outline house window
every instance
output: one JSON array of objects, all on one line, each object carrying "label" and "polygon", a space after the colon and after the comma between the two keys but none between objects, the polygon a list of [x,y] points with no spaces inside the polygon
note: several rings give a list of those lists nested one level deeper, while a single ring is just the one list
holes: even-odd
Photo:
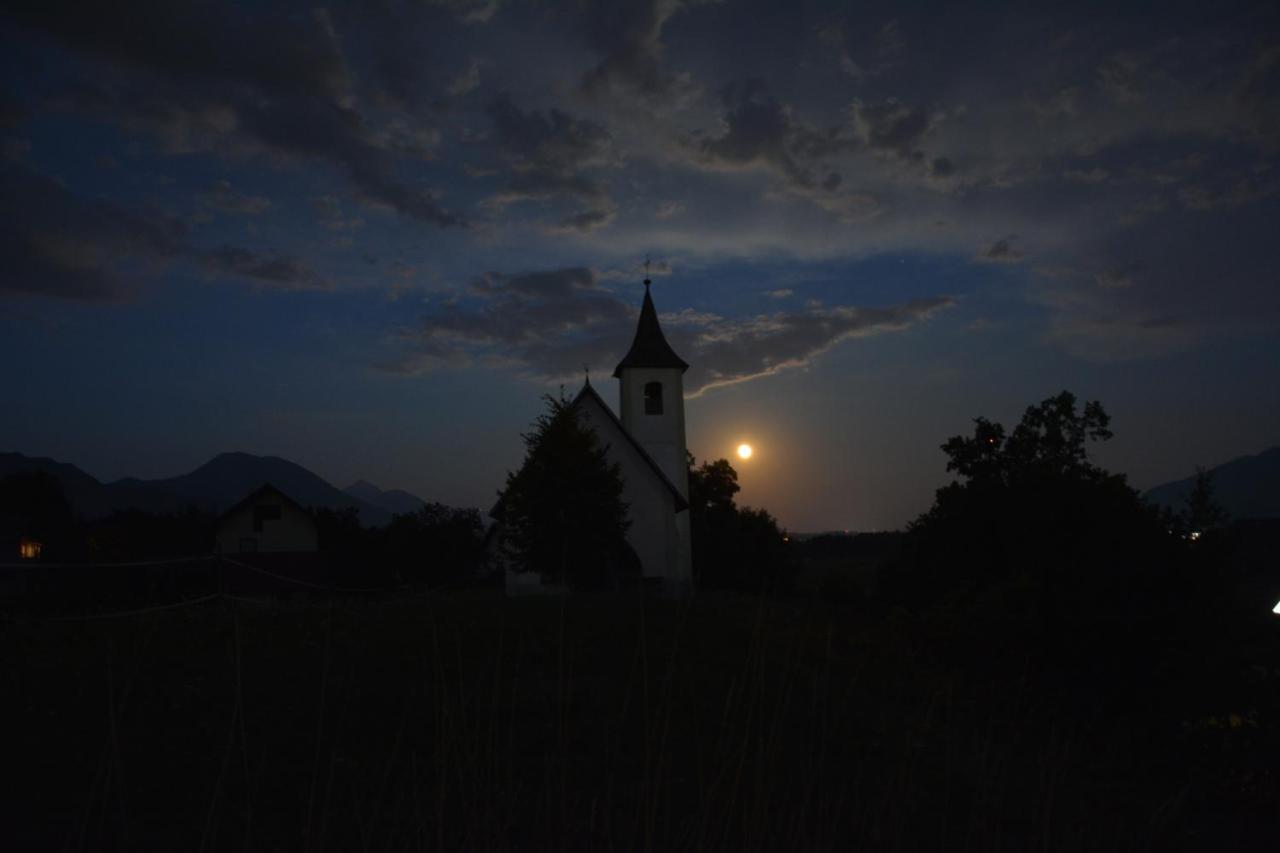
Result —
[{"label": "house window", "polygon": [[662,383],[658,382],[649,382],[644,387],[644,410],[646,415],[663,415]]},{"label": "house window", "polygon": [[254,531],[259,533],[263,531],[263,525],[266,520],[279,520],[281,517],[281,509],[280,505],[259,505],[254,507],[253,511],[254,523]]},{"label": "house window", "polygon": [[42,550],[42,543],[31,539],[21,538],[19,545],[19,550],[20,558],[26,560],[33,560],[39,558]]}]

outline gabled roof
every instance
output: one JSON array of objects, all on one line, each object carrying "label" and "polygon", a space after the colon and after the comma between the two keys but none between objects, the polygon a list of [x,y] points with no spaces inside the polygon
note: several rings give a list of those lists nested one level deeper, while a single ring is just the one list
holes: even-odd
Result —
[{"label": "gabled roof", "polygon": [[222,521],[247,506],[255,502],[260,498],[270,494],[280,498],[282,502],[296,509],[309,517],[309,511],[282,491],[270,483],[263,483],[260,487],[254,490],[220,515],[217,521]]},{"label": "gabled roof", "polygon": [[645,293],[635,336],[629,351],[617,365],[613,374],[615,378],[619,378],[624,368],[677,368],[684,372],[690,367],[673,350],[667,341],[660,327],[657,314],[649,290],[650,281],[645,279]]},{"label": "gabled roof", "polygon": [[630,445],[670,492],[674,499],[676,513],[688,509],[688,502],[651,456],[625,427],[617,416],[598,394],[588,381],[571,404],[576,407],[585,399],[594,400],[626,439]]}]

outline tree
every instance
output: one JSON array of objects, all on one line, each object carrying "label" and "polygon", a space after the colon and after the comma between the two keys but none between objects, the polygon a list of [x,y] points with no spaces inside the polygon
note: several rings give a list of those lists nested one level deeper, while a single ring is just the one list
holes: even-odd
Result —
[{"label": "tree", "polygon": [[1179,514],[1180,525],[1185,536],[1194,540],[1206,534],[1220,528],[1228,521],[1229,515],[1215,499],[1211,473],[1197,466],[1195,480],[1191,491],[1187,497],[1183,511]]},{"label": "tree", "polygon": [[562,392],[560,397],[545,396],[547,410],[536,419],[533,431],[522,436],[528,451],[520,471],[509,475],[495,513],[502,526],[501,547],[516,571],[538,572],[546,583],[563,583],[573,588],[593,588],[616,585],[621,574],[629,570],[633,562],[625,537],[628,528],[627,507],[622,499],[623,482],[619,465],[611,462],[594,431],[580,421],[576,410]]},{"label": "tree", "polygon": [[428,503],[415,512],[395,515],[382,534],[384,558],[397,576],[412,583],[438,585],[463,581],[474,575],[481,556],[483,533],[479,512],[474,509],[457,509],[437,503]]},{"label": "tree", "polygon": [[954,436],[941,446],[948,458],[947,469],[961,478],[938,490],[934,505],[910,526],[906,565],[886,577],[885,594],[899,603],[919,605],[946,601],[967,606],[977,603],[1051,624],[1068,614],[1121,617],[1149,605],[1168,583],[1154,572],[1168,563],[1170,539],[1158,515],[1121,476],[1109,472],[1088,460],[1088,444],[1111,439],[1110,418],[1097,400],[1078,408],[1075,396],[1065,391],[1026,409],[1019,424],[1007,438],[1003,425],[977,417],[972,436]]},{"label": "tree", "polygon": [[737,482],[737,473],[726,459],[721,459],[698,466],[695,459],[691,453],[687,453],[690,507],[696,513],[722,513],[735,510],[734,496],[741,490]]},{"label": "tree", "polygon": [[739,589],[753,592],[782,590],[789,583],[791,575],[786,536],[772,516],[765,510],[737,506],[733,498],[739,491],[736,472],[727,460],[720,459],[697,466],[693,455],[688,454],[690,519],[695,582],[702,587]]}]

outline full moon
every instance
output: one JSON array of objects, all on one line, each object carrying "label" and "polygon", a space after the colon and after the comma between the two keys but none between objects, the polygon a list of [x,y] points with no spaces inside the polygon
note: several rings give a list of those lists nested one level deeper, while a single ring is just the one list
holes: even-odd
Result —
[{"label": "full moon", "polygon": [[737,453],[740,458],[744,460],[749,459],[753,454],[753,448],[748,443],[741,443],[737,449]]}]

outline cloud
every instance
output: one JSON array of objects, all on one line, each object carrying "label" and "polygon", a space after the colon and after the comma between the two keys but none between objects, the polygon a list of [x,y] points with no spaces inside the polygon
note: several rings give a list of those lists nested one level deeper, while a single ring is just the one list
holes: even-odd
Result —
[{"label": "cloud", "polygon": [[447,10],[453,14],[461,21],[468,24],[480,24],[489,22],[501,6],[501,0],[424,0],[425,4],[439,7]]},{"label": "cloud", "polygon": [[580,87],[587,96],[599,100],[628,96],[652,110],[665,112],[685,106],[702,91],[688,73],[672,73],[663,66],[662,29],[670,19],[689,4],[676,0],[615,0],[614,2],[591,4],[585,8],[581,23],[589,45],[604,57],[582,76]]},{"label": "cloud", "polygon": [[689,140],[694,163],[715,170],[766,169],[781,179],[783,190],[789,195],[807,200],[845,220],[863,220],[875,214],[878,208],[875,198],[868,194],[844,189],[842,175],[826,165],[826,158],[858,150],[860,144],[845,124],[818,129],[796,119],[791,108],[774,97],[763,80],[752,78],[727,86],[721,93],[726,108],[718,135],[698,135]]},{"label": "cloud", "polygon": [[265,256],[244,248],[228,246],[211,250],[192,245],[184,223],[162,215],[138,214],[105,201],[82,199],[51,179],[15,166],[0,171],[0,292],[36,294],[72,300],[107,301],[126,299],[136,292],[141,281],[153,277],[160,265],[173,262],[184,263],[208,273],[241,279],[263,286],[282,289],[316,289],[329,285],[302,262],[284,255]]},{"label": "cloud", "polygon": [[319,223],[326,229],[332,231],[345,231],[358,229],[364,226],[365,222],[364,218],[345,215],[341,202],[335,195],[322,195],[312,199],[312,203],[319,216]]},{"label": "cloud", "polygon": [[[600,286],[600,277],[590,268],[576,267],[513,275],[490,273],[422,318],[420,325],[406,334],[408,349],[391,368],[412,373],[440,366],[477,363],[512,367],[532,376],[558,380],[579,374],[584,364],[599,370],[612,369],[633,334],[638,300],[620,298]],[[712,388],[751,380],[805,365],[847,339],[903,329],[922,321],[954,301],[948,297],[934,297],[889,307],[823,306],[736,319],[690,310],[663,315],[664,329],[674,348],[692,365],[684,384],[692,397]]]},{"label": "cloud", "polygon": [[109,6],[62,8],[56,3],[29,5],[18,14],[25,25],[45,31],[78,51],[105,59],[115,69],[64,91],[58,100],[62,106],[115,121],[130,130],[151,132],[164,140],[172,153],[205,151],[232,158],[264,153],[281,160],[325,162],[345,176],[361,199],[441,228],[466,225],[462,217],[443,208],[434,193],[403,178],[397,162],[403,157],[429,158],[433,132],[421,126],[407,133],[372,126],[356,106],[353,82],[330,15],[321,9],[302,16],[267,9],[255,14],[251,25],[219,9],[149,1],[125,16]]},{"label": "cloud", "polygon": [[472,59],[467,69],[455,78],[446,88],[446,92],[451,96],[458,97],[468,94],[478,88],[480,84],[480,60]]},{"label": "cloud", "polygon": [[505,93],[492,100],[487,109],[493,128],[493,138],[509,170],[505,187],[488,201],[489,206],[501,208],[520,201],[568,198],[585,205],[584,209],[560,221],[556,227],[563,230],[593,230],[611,222],[615,214],[615,207],[604,184],[585,172],[610,164],[614,157],[613,138],[603,125],[554,109],[544,112],[522,110]]},{"label": "cloud", "polygon": [[224,246],[218,249],[208,250],[188,249],[184,254],[210,273],[240,278],[261,286],[283,290],[304,290],[331,289],[330,283],[298,259],[277,254],[265,255],[240,247]]},{"label": "cloud", "polygon": [[988,263],[1017,263],[1023,259],[1023,254],[1013,246],[1013,242],[1017,239],[1017,235],[1010,235],[993,242],[976,256],[975,260]]},{"label": "cloud", "polygon": [[[867,103],[855,98],[849,110],[849,116],[854,134],[868,150],[896,157],[904,162],[917,163],[925,161],[925,153],[919,148],[923,142],[944,120],[945,114],[940,111],[928,111],[891,99],[877,103]],[[943,171],[950,171],[950,161],[940,157],[944,162],[941,167]],[[935,172],[939,168],[935,160]]]},{"label": "cloud", "polygon": [[802,367],[842,342],[852,338],[905,329],[926,319],[939,310],[954,304],[950,297],[933,297],[884,308],[864,308],[852,306],[813,307],[803,311],[778,313],[725,323],[693,335],[690,378],[685,380],[692,396],[696,396],[711,388],[738,383],[776,374],[784,370]]},{"label": "cloud", "polygon": [[199,200],[203,205],[225,213],[255,216],[265,213],[271,207],[271,200],[265,197],[241,193],[233,189],[228,181],[221,180],[212,189],[200,195]]}]

